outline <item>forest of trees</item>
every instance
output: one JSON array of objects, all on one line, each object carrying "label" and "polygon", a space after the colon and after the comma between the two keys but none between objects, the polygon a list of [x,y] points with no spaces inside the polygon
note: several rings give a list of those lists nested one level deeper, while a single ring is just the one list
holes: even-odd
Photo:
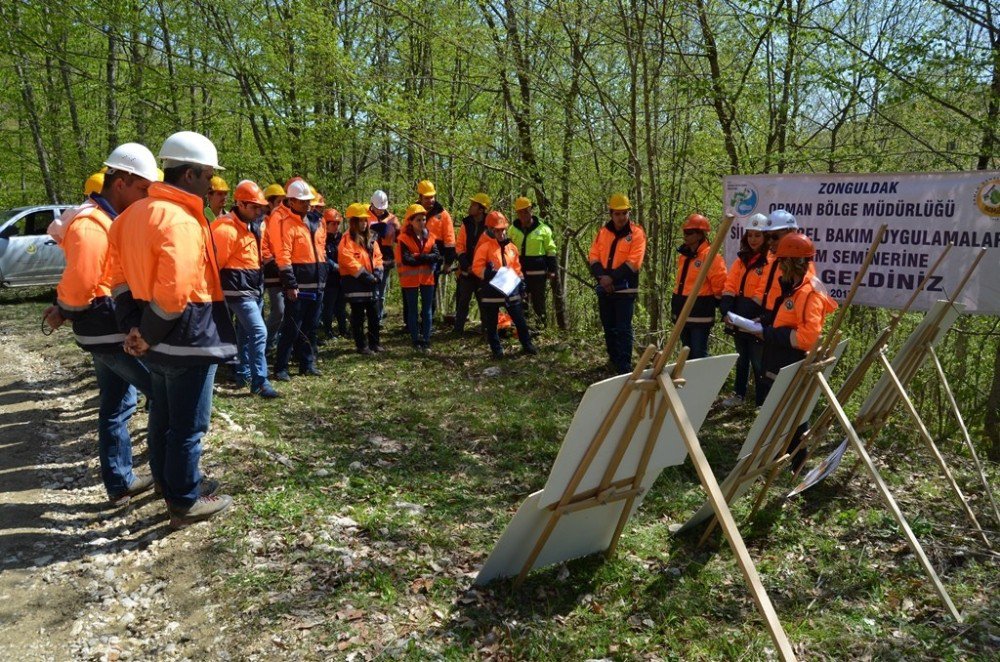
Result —
[{"label": "forest of trees", "polygon": [[[317,0],[115,0],[73,2],[12,0],[0,4],[0,183],[0,205],[78,200],[84,180],[116,144],[136,139],[156,151],[165,136],[179,129],[197,130],[213,138],[230,181],[251,177],[264,184],[302,174],[337,207],[384,187],[397,209],[410,199],[416,180],[434,179],[444,203],[462,213],[468,195],[483,189],[505,210],[517,195],[528,194],[560,236],[566,273],[586,276],[583,255],[610,191],[628,192],[650,240],[639,325],[654,332],[669,324],[663,286],[670,276],[679,220],[692,210],[721,214],[721,176],[738,173],[991,170],[1000,161],[1000,20],[990,0],[890,0],[880,3],[833,0],[688,0],[684,2],[563,0],[455,0],[340,2]],[[1000,460],[1000,353],[995,319],[977,319],[955,343],[957,370],[988,371],[981,391],[969,394],[994,459]],[[590,302],[579,294],[568,302],[570,318],[580,319]],[[966,351],[970,337],[987,355]]]}]

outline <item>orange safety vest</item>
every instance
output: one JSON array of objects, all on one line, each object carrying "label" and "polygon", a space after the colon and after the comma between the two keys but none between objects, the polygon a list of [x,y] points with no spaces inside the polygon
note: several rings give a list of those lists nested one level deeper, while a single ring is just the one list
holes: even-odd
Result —
[{"label": "orange safety vest", "polygon": [[[708,275],[697,295],[697,299],[690,312],[687,323],[698,324],[712,324],[715,320],[715,307],[718,299],[722,297],[727,278],[725,262],[721,255],[716,254],[709,268]],[[710,250],[710,244],[704,240],[699,246],[695,255],[691,256],[681,253],[678,260],[675,286],[671,302],[672,317],[676,320],[693,288]]]},{"label": "orange safety vest", "polygon": [[378,281],[383,275],[383,258],[377,241],[372,241],[370,247],[366,247],[353,240],[350,232],[345,232],[338,248],[338,261],[342,287],[346,298],[356,301],[374,298],[376,284],[363,276],[371,273]]},{"label": "orange safety vest", "polygon": [[232,210],[216,219],[211,225],[220,272],[223,294],[228,298],[236,298],[259,297],[263,290],[262,255],[262,237],[259,223],[248,223],[239,218],[236,211]]},{"label": "orange safety vest", "polygon": [[[758,296],[762,303],[766,311],[772,311],[777,300],[781,294],[780,278],[782,274],[778,258],[775,257],[773,253],[769,253],[769,265],[766,271],[766,278],[761,281],[759,285]],[[809,262],[806,278],[816,278],[815,266],[815,262]]]},{"label": "orange safety vest", "polygon": [[428,231],[435,235],[438,247],[446,261],[450,264],[455,258],[455,252],[456,242],[454,224],[449,212],[436,200],[434,205],[427,211],[426,222],[426,227]]},{"label": "orange safety vest", "polygon": [[772,256],[766,249],[763,253],[752,253],[746,262],[742,256],[737,256],[729,269],[723,296],[733,298],[732,312],[752,320],[759,317],[763,310],[760,294],[768,271]]},{"label": "orange safety vest", "polygon": [[634,297],[638,294],[639,274],[643,263],[646,246],[646,237],[643,229],[637,224],[630,222],[619,231],[615,227],[613,221],[608,221],[601,228],[595,237],[589,250],[588,261],[592,275],[596,278],[607,275],[611,277],[614,283],[614,295]]},{"label": "orange safety vest", "polygon": [[137,202],[121,213],[111,226],[112,290],[124,328],[137,327],[150,348],[144,358],[148,361],[179,365],[194,365],[225,362],[236,354],[235,330],[223,297],[218,265],[212,245],[212,234],[204,213],[203,199],[169,184],[155,182],[149,188],[148,197]]},{"label": "orange safety vest", "polygon": [[779,296],[771,310],[773,324],[764,327],[764,369],[767,376],[773,380],[781,368],[802,359],[818,343],[826,316],[838,308],[837,302],[830,297],[821,281],[806,274],[798,285],[790,293]]},{"label": "orange safety vest", "polygon": [[406,262],[413,256],[431,255],[440,257],[436,244],[436,237],[428,231],[422,242],[415,235],[411,227],[407,227],[398,237],[395,252],[396,263],[401,288],[415,288],[421,286],[434,286],[434,264],[429,262],[411,265]]},{"label": "orange safety vest", "polygon": [[[485,232],[480,239],[476,248],[472,264],[472,271],[479,279],[485,279],[486,268],[488,263],[492,263],[494,270],[499,270],[500,266],[505,266],[515,271],[518,276],[523,278],[517,247],[507,238],[502,247],[496,239]],[[520,301],[520,294],[516,289],[511,296],[506,297],[484,280],[481,289],[481,303],[503,303]]]},{"label": "orange safety vest", "polygon": [[65,253],[66,265],[57,288],[57,304],[63,317],[71,321],[76,342],[84,350],[103,353],[121,351],[125,335],[118,327],[111,291],[111,266],[109,233],[113,221],[106,210],[99,206],[88,206],[75,216],[63,230],[61,246]]},{"label": "orange safety vest", "polygon": [[[389,211],[384,218],[379,219],[369,208],[368,213],[369,229],[376,232],[380,236],[378,240],[383,257],[383,264],[385,269],[392,268],[394,260],[395,251],[393,249],[397,241],[401,231],[400,223],[395,215]],[[376,227],[383,224],[385,227]]]},{"label": "orange safety vest", "polygon": [[325,246],[326,236],[325,224],[319,216],[308,212],[305,218],[299,216],[286,205],[282,204],[277,207],[268,219],[268,234],[270,238],[271,248],[275,250],[275,258],[283,289],[295,289],[311,291],[321,291],[325,288],[326,272]]}]

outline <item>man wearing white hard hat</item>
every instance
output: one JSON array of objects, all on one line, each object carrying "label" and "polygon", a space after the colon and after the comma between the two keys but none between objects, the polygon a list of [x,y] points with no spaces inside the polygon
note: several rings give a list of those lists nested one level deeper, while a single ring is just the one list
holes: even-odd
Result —
[{"label": "man wearing white hard hat", "polygon": [[164,169],[164,181],[149,186],[149,196],[133,204],[120,215],[111,228],[112,288],[121,327],[126,330],[125,351],[142,359],[150,369],[152,388],[148,428],[148,443],[152,473],[166,501],[172,527],[179,528],[213,516],[231,505],[232,497],[215,494],[219,483],[203,479],[200,471],[201,441],[209,425],[216,366],[236,356],[235,330],[225,303],[210,229],[204,214],[204,198],[216,170],[220,170],[215,144],[198,133],[186,131],[168,136],[159,153]]},{"label": "man wearing white hard hat", "polygon": [[389,203],[387,194],[381,190],[376,190],[371,198],[368,210],[369,222],[369,228],[376,236],[382,253],[384,274],[376,289],[376,305],[380,324],[385,317],[385,299],[391,280],[391,275],[396,265],[394,260],[395,246],[400,230],[400,224],[396,216],[389,211]]},{"label": "man wearing white hard hat", "polygon": [[103,163],[107,168],[99,191],[89,194],[88,203],[65,225],[61,246],[66,254],[66,267],[57,288],[57,304],[45,310],[45,320],[53,330],[67,320],[71,320],[77,344],[92,355],[99,392],[98,437],[102,480],[112,505],[123,505],[152,486],[153,480],[150,475],[138,476],[133,473],[132,447],[128,424],[137,404],[137,389],[149,398],[151,390],[150,371],[136,358],[125,353],[123,347],[125,336],[118,328],[110,286],[109,232],[119,213],[146,196],[149,186],[159,178],[155,160],[149,149],[138,143],[126,143],[116,148]]}]

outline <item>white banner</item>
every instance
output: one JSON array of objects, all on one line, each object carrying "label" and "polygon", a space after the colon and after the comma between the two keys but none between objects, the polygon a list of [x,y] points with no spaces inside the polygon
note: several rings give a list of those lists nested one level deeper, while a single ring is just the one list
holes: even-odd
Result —
[{"label": "white banner", "polygon": [[956,244],[914,305],[914,310],[927,310],[937,299],[949,298],[980,250],[988,251],[958,300],[967,306],[968,313],[1000,314],[1000,171],[977,171],[948,173],[825,174],[728,176],[724,180],[724,208],[737,216],[726,242],[726,254],[730,262],[735,255],[748,217],[757,212],[766,214],[778,208],[788,209],[817,246],[816,271],[835,299],[844,300],[880,224],[888,224],[888,232],[855,298],[856,304],[901,309],[948,242]]}]

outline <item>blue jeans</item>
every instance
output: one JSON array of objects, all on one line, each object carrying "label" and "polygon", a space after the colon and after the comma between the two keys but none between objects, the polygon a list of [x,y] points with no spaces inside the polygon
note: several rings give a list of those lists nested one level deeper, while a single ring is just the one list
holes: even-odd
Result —
[{"label": "blue jeans", "polygon": [[136,389],[140,390],[147,398],[151,398],[151,378],[148,368],[135,358],[120,351],[110,353],[92,353],[99,395],[98,439],[102,481],[110,498],[122,495],[135,479],[132,469],[132,446],[127,424],[136,409],[137,401]]},{"label": "blue jeans", "polygon": [[709,357],[708,347],[710,332],[712,324],[698,323],[687,323],[682,330],[681,335],[682,343],[690,349],[688,359],[694,359]]},{"label": "blue jeans", "polygon": [[177,366],[151,363],[152,391],[148,427],[148,442],[151,468],[154,480],[161,486],[163,495],[169,504],[180,507],[189,507],[197,500],[202,477],[200,472],[201,440],[208,428],[211,414],[212,392],[217,365]]},{"label": "blue jeans", "polygon": [[266,346],[268,352],[276,345],[281,328],[284,313],[285,303],[283,291],[278,287],[266,289],[269,305],[269,311],[266,322],[267,332],[267,339]]},{"label": "blue jeans", "polygon": [[[313,292],[300,292],[300,296],[294,301],[285,298],[285,312],[275,360],[275,372],[287,371],[294,348],[299,365],[300,373],[316,366],[312,343],[315,332],[315,325],[318,320],[317,309],[322,306],[322,294]],[[316,296],[316,298],[306,298],[303,294]]]},{"label": "blue jeans", "polygon": [[603,328],[607,352],[610,360],[620,374],[629,372],[633,369],[632,362],[632,354],[634,337],[633,322],[635,298],[626,296],[598,293],[599,314]]},{"label": "blue jeans", "polygon": [[[435,293],[434,285],[422,285],[418,287],[402,288],[402,293],[405,304],[406,318],[406,326],[414,344],[425,344],[429,343],[432,326],[432,310]],[[419,321],[418,318],[418,295],[419,297]]]},{"label": "blue jeans", "polygon": [[751,374],[755,385],[755,391],[760,389],[763,352],[763,344],[754,337],[747,333],[737,332],[734,339],[738,356],[736,367],[734,391],[737,396],[745,399]]},{"label": "blue jeans", "polygon": [[265,354],[267,335],[267,329],[262,315],[263,307],[263,297],[228,299],[227,301],[230,311],[235,315],[237,335],[239,365],[237,369],[237,376],[250,384],[251,390],[256,391],[268,383],[268,372]]}]

